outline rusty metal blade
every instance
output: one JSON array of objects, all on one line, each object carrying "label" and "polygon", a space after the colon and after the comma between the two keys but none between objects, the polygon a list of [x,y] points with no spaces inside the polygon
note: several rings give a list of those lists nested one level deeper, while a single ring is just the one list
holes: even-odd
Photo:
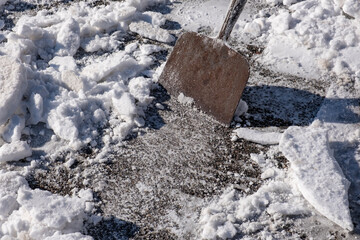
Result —
[{"label": "rusty metal blade", "polygon": [[248,79],[249,75],[249,65],[246,59],[240,54],[227,46],[223,41],[202,36],[191,32],[183,34],[178,40],[171,54],[159,79],[159,81],[167,90],[172,95],[178,96],[181,92],[186,96],[194,99],[196,105],[203,111],[211,115],[220,122],[226,124],[230,124]]}]

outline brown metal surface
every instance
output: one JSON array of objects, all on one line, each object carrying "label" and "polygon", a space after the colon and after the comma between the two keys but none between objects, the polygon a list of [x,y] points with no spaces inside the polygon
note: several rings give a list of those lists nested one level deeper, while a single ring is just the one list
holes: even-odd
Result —
[{"label": "brown metal surface", "polygon": [[210,38],[189,32],[182,35],[177,42],[158,81],[167,89],[170,94],[177,96],[181,93],[188,97],[192,97],[199,108],[205,112],[211,115],[217,120],[225,124],[230,124],[248,79],[249,75],[249,65],[245,58],[240,54],[227,46],[221,40]]}]

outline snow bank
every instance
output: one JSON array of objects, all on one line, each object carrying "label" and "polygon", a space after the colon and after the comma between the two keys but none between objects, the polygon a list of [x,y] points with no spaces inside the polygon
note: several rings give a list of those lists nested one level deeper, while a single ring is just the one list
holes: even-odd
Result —
[{"label": "snow bank", "polygon": [[329,146],[328,138],[326,129],[307,127],[309,128],[291,127],[286,130],[281,139],[280,145],[280,149],[291,164],[291,168],[295,175],[298,188],[306,199],[322,214],[345,229],[352,231],[354,227],[352,223],[349,210],[348,195],[349,182],[344,176],[338,164],[332,155]]}]

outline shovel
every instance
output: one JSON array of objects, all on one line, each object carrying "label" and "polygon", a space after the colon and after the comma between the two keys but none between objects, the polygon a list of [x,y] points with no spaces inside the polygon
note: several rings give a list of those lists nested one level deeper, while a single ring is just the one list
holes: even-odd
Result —
[{"label": "shovel", "polygon": [[193,98],[196,106],[220,122],[227,125],[231,123],[234,114],[249,76],[249,65],[245,57],[227,46],[225,42],[229,37],[236,22],[245,5],[246,0],[232,0],[225,20],[217,38],[211,38],[191,32],[184,33],[178,40],[169,58],[159,79],[159,81],[171,95],[177,96],[181,93],[188,97]]}]

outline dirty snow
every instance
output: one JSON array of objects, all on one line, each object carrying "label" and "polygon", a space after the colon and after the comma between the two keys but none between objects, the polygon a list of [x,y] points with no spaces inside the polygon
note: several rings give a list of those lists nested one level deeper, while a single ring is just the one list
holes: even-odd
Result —
[{"label": "dirty snow", "polygon": [[[120,2],[112,1],[107,5],[91,6],[84,2],[71,3],[65,8],[59,7],[53,11],[44,9],[32,14],[23,14],[10,30],[4,20],[0,21],[0,238],[37,239],[92,239],[82,234],[84,221],[93,215],[93,198],[91,190],[80,190],[70,195],[62,196],[43,190],[30,188],[25,178],[29,172],[35,168],[39,160],[55,159],[63,153],[75,154],[83,148],[97,146],[94,158],[87,160],[91,163],[106,162],[112,145],[121,146],[123,140],[148,124],[144,112],[154,99],[150,94],[150,90],[157,87],[156,81],[163,66],[159,66],[153,55],[170,48],[176,37],[163,27],[168,19],[179,23],[182,29],[204,32],[215,36],[220,27],[230,1],[171,1],[173,10],[168,14],[150,11],[146,8],[155,4],[166,4],[165,0],[126,0]],[[263,239],[274,237],[290,237],[283,232],[279,233],[273,225],[286,223],[288,216],[310,216],[317,211],[348,231],[354,228],[349,212],[348,192],[349,181],[357,183],[359,179],[351,179],[355,175],[347,167],[351,159],[358,163],[360,155],[351,153],[359,150],[360,47],[360,4],[357,0],[332,1],[263,0],[264,8],[259,12],[247,5],[233,32],[231,44],[241,50],[246,43],[262,46],[265,50],[254,59],[265,68],[306,78],[317,78],[330,83],[331,86],[312,126],[289,127],[281,137],[282,129],[254,129],[247,123],[241,128],[235,127],[232,140],[236,141],[240,138],[260,144],[271,145],[268,151],[258,154],[251,154],[251,160],[257,163],[262,171],[261,178],[264,182],[257,192],[249,194],[237,191],[235,186],[229,188],[220,196],[210,200],[210,204],[203,209],[196,229],[201,237],[208,239],[241,237],[245,239],[254,234]],[[289,169],[279,169],[273,157],[281,150],[290,163]],[[247,103],[242,102],[234,119],[239,122],[248,109]],[[19,165],[28,162],[28,167],[18,167],[16,172],[8,166],[15,161],[19,161]],[[0,0],[0,11],[11,5],[17,1]],[[192,100],[179,95],[178,102],[191,105]],[[73,157],[64,163],[68,169],[76,163]],[[135,36],[130,44],[127,39],[130,33]],[[161,110],[166,108],[158,102],[155,107]],[[85,56],[81,60],[78,54]]]}]

